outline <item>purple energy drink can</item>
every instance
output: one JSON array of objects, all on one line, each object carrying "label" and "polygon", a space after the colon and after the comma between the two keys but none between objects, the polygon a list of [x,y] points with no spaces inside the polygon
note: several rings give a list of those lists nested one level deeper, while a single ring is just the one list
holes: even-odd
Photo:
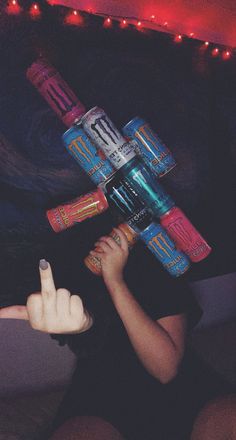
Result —
[{"label": "purple energy drink can", "polygon": [[165,230],[162,227],[162,226],[156,223],[151,223],[145,230],[140,232],[139,237],[147,246],[157,259],[161,262],[165,269],[169,272],[172,277],[178,277],[183,274],[188,270],[190,266],[190,262],[187,256],[182,252],[177,250],[173,241],[169,237]]},{"label": "purple energy drink can", "polygon": [[175,160],[170,151],[160,139],[156,133],[152,130],[149,124],[139,117],[135,117],[135,118],[125,125],[122,130],[125,136],[132,139],[136,140],[136,152],[141,156],[144,161],[151,169],[156,176],[160,177],[164,175],[174,168],[176,164]]},{"label": "purple energy drink can", "polygon": [[137,155],[136,154],[132,143],[127,142],[127,141],[118,130],[113,123],[106,114],[103,109],[97,108],[99,107],[94,107],[83,116],[81,120],[82,126],[85,131],[92,139],[96,144],[105,154],[116,169],[119,169],[133,158]]},{"label": "purple energy drink can", "polygon": [[112,165],[109,161],[104,155],[103,151],[97,149],[91,139],[87,135],[80,125],[81,124],[76,124],[65,132],[63,136],[63,140],[66,148],[73,157],[86,172],[93,182],[98,185],[108,179],[115,171]]}]

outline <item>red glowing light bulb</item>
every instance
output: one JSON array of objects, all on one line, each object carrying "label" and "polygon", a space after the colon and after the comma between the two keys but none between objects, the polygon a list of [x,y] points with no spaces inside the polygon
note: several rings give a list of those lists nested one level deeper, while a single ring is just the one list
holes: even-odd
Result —
[{"label": "red glowing light bulb", "polygon": [[110,17],[108,17],[105,19],[104,20],[103,26],[106,28],[113,26],[112,25],[112,21]]},{"label": "red glowing light bulb", "polygon": [[36,19],[37,19],[41,16],[41,12],[39,7],[37,3],[33,3],[35,4],[32,4],[30,8],[29,13],[31,17],[31,18]]},{"label": "red glowing light bulb", "polygon": [[7,8],[6,6],[6,11],[8,14],[15,15],[19,14],[21,12],[21,8],[20,5],[19,5],[17,0],[10,0],[8,3]]},{"label": "red glowing light bulb", "polygon": [[207,48],[209,46],[209,42],[207,41],[206,40],[204,44]]},{"label": "red glowing light bulb", "polygon": [[225,50],[222,55],[222,59],[224,60],[228,60],[231,56],[232,55],[230,51],[229,50]]},{"label": "red glowing light bulb", "polygon": [[215,57],[219,55],[219,49],[218,48],[214,48],[212,51],[212,56]]},{"label": "red glowing light bulb", "polygon": [[182,35],[180,34],[179,34],[175,36],[174,41],[177,43],[181,43],[183,39]]},{"label": "red glowing light bulb", "polygon": [[127,21],[128,20],[124,19],[120,22],[120,26],[123,30],[126,26],[127,28]]},{"label": "red glowing light bulb", "polygon": [[64,22],[67,24],[72,25],[79,26],[83,24],[83,20],[81,16],[78,11],[75,10],[71,10],[65,17]]},{"label": "red glowing light bulb", "polygon": [[141,27],[142,26],[142,22],[140,21],[138,21],[137,24],[138,27]]},{"label": "red glowing light bulb", "polygon": [[166,20],[163,25],[165,27],[169,26],[168,25],[168,22]]},{"label": "red glowing light bulb", "polygon": [[192,32],[189,34],[190,38],[193,38],[195,34]]},{"label": "red glowing light bulb", "polygon": [[151,20],[155,20],[156,17],[153,13],[150,17]]}]

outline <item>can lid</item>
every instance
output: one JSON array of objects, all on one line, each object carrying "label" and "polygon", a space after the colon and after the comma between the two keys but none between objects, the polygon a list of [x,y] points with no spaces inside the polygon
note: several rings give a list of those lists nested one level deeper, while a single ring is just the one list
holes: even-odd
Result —
[{"label": "can lid", "polygon": [[26,76],[33,84],[35,75],[39,75],[39,74],[43,75],[49,72],[53,72],[57,73],[56,69],[48,62],[46,58],[41,57],[37,59],[28,67],[28,68],[26,72]]},{"label": "can lid", "polygon": [[112,180],[113,180],[113,179],[117,173],[117,171],[114,171],[107,179],[103,181],[98,184],[98,188],[105,194],[107,193],[107,188],[106,188],[108,183]]},{"label": "can lid", "polygon": [[164,214],[161,215],[162,220],[165,216],[166,218],[170,213],[174,212],[172,211],[180,208],[176,208],[178,207],[174,205],[169,209],[168,208],[168,212],[167,210]]},{"label": "can lid", "polygon": [[63,121],[67,127],[71,127],[74,123],[80,121],[83,115],[85,114],[86,110],[83,104],[78,100],[75,107],[69,112],[65,114],[62,118]]},{"label": "can lid", "polygon": [[99,110],[100,112],[101,110],[104,114],[104,110],[97,106],[95,106],[90,109],[90,110],[85,113],[81,119],[81,123],[83,124],[84,120],[85,119],[92,113]]},{"label": "can lid", "polygon": [[138,120],[144,122],[145,122],[144,119],[138,116],[136,116],[133,118],[126,124],[124,126],[122,129],[122,131],[129,127],[129,125],[130,125]]},{"label": "can lid", "polygon": [[153,222],[151,222],[144,230],[140,232],[141,235],[144,234],[151,229],[155,228],[157,224]]},{"label": "can lid", "polygon": [[99,194],[100,202],[104,203],[103,204],[103,208],[102,210],[104,211],[109,208],[109,205],[106,197],[104,193],[100,187],[98,187],[97,192]]},{"label": "can lid", "polygon": [[131,234],[133,238],[136,242],[136,238],[137,239],[139,234],[129,225],[126,223],[122,223],[118,225],[118,229],[119,229],[123,232],[124,232],[125,236],[127,233],[128,235]]}]

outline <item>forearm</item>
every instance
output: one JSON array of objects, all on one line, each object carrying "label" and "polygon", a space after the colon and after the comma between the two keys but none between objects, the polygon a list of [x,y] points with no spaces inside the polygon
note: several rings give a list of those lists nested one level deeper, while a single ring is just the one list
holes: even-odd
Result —
[{"label": "forearm", "polygon": [[106,283],[116,309],[124,325],[132,345],[138,357],[148,372],[163,383],[170,381],[176,374],[183,353],[181,349],[175,345],[174,341],[166,330],[159,324],[148,316],[132,295],[124,281]]}]

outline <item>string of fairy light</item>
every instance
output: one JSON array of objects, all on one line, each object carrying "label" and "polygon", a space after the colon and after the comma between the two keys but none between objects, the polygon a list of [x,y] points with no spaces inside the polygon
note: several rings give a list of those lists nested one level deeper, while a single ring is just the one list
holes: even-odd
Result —
[{"label": "string of fairy light", "polygon": [[[174,32],[171,28],[170,24],[167,21],[159,22],[153,13],[149,18],[141,19],[137,17],[111,16],[102,12],[96,11],[90,8],[86,10],[77,10],[68,8],[68,12],[65,14],[64,21],[65,24],[71,26],[83,26],[84,18],[80,13],[91,15],[102,16],[104,20],[102,24],[104,28],[111,28],[115,22],[119,24],[120,29],[133,28],[140,31],[147,29],[150,29],[150,25],[155,25],[162,31],[168,32],[172,36],[174,44],[180,44],[184,42],[184,40],[194,40],[198,41],[201,48],[205,50],[206,53],[211,55],[211,57],[220,59],[224,61],[230,60],[235,54],[235,49],[216,44],[212,42],[200,40],[194,32],[190,32],[188,35]],[[35,2],[30,5],[26,11],[21,4],[20,0],[8,0],[5,11],[8,15],[17,15],[26,12],[32,20],[39,20],[43,18],[43,13],[39,3]],[[47,0],[48,4],[54,8],[59,8],[62,6],[54,4],[54,0]],[[152,27],[152,30],[157,30]]]}]

